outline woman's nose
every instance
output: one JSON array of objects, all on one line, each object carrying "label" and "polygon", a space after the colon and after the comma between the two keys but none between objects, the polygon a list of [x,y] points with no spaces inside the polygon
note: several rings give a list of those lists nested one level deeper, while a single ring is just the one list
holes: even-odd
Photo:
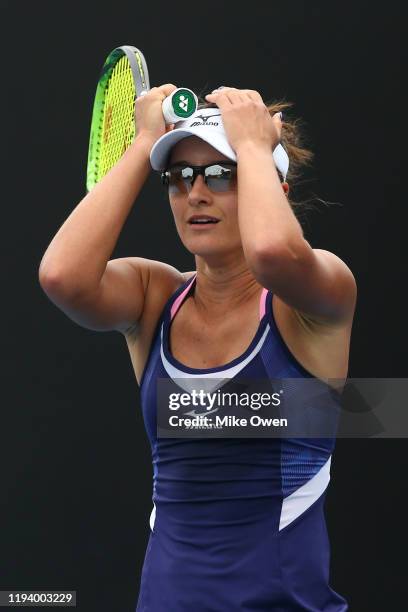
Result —
[{"label": "woman's nose", "polygon": [[206,190],[208,189],[203,176],[201,175],[197,175],[190,184],[189,186],[189,190],[190,194],[194,191],[198,190],[196,189],[198,184],[198,189],[201,192],[205,186]]}]

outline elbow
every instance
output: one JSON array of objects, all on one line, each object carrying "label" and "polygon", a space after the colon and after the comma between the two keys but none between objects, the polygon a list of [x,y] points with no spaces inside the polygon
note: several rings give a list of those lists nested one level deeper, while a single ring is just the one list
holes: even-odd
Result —
[{"label": "elbow", "polygon": [[52,268],[40,264],[38,271],[38,280],[41,287],[46,294],[51,300],[56,299],[71,299],[77,295],[78,293],[77,279],[72,279],[68,278],[67,274],[62,271]]},{"label": "elbow", "polygon": [[66,294],[66,287],[63,280],[61,276],[52,271],[44,269],[40,266],[38,273],[38,277],[39,283],[42,289],[47,296],[52,302],[56,299],[61,298],[61,296]]},{"label": "elbow", "polygon": [[38,279],[41,287],[45,290],[53,287],[60,286],[62,283],[63,276],[61,272],[57,271],[55,267],[53,268],[44,264],[42,260],[38,269]]},{"label": "elbow", "polygon": [[38,280],[40,285],[44,290],[51,285],[55,285],[56,281],[56,277],[55,273],[51,273],[49,269],[47,269],[41,261],[38,271]]}]

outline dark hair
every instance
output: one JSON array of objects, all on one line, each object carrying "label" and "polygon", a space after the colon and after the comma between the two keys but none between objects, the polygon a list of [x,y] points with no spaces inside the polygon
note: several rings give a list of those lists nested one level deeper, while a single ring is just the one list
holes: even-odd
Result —
[{"label": "dark hair", "polygon": [[[307,140],[305,126],[305,122],[299,117],[291,118],[288,116],[287,109],[293,106],[293,102],[282,100],[275,100],[265,103],[269,113],[272,117],[276,113],[282,111],[283,115],[282,119],[281,142],[289,157],[289,167],[286,179],[290,187],[290,191],[288,195],[288,201],[300,223],[302,220],[303,212],[314,209],[313,201],[316,200],[326,205],[331,204],[313,194],[314,197],[296,199],[297,193],[304,183],[309,182],[314,179],[304,178],[304,172],[305,168],[312,166],[312,161],[314,157],[314,153],[307,146]],[[202,92],[198,97],[198,109],[207,108],[217,108],[216,103],[207,103],[204,97],[206,93]],[[283,177],[278,169],[278,175],[283,183]]]}]

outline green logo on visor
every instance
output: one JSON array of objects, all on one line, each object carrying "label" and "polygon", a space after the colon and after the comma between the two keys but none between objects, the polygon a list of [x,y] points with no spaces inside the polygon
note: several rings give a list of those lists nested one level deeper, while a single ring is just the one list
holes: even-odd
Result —
[{"label": "green logo on visor", "polygon": [[185,89],[181,89],[172,97],[172,106],[175,114],[181,118],[187,118],[195,112],[196,108],[196,104],[195,99],[193,95],[189,90]]}]

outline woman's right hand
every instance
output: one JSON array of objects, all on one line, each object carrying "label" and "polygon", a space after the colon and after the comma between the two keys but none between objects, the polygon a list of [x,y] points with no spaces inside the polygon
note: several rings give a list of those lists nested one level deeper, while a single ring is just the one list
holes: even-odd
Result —
[{"label": "woman's right hand", "polygon": [[135,116],[136,136],[142,135],[150,139],[153,145],[161,136],[174,128],[174,124],[167,125],[164,119],[162,109],[162,101],[178,88],[172,84],[165,84],[158,87],[153,87],[144,95],[136,98],[135,105]]}]

